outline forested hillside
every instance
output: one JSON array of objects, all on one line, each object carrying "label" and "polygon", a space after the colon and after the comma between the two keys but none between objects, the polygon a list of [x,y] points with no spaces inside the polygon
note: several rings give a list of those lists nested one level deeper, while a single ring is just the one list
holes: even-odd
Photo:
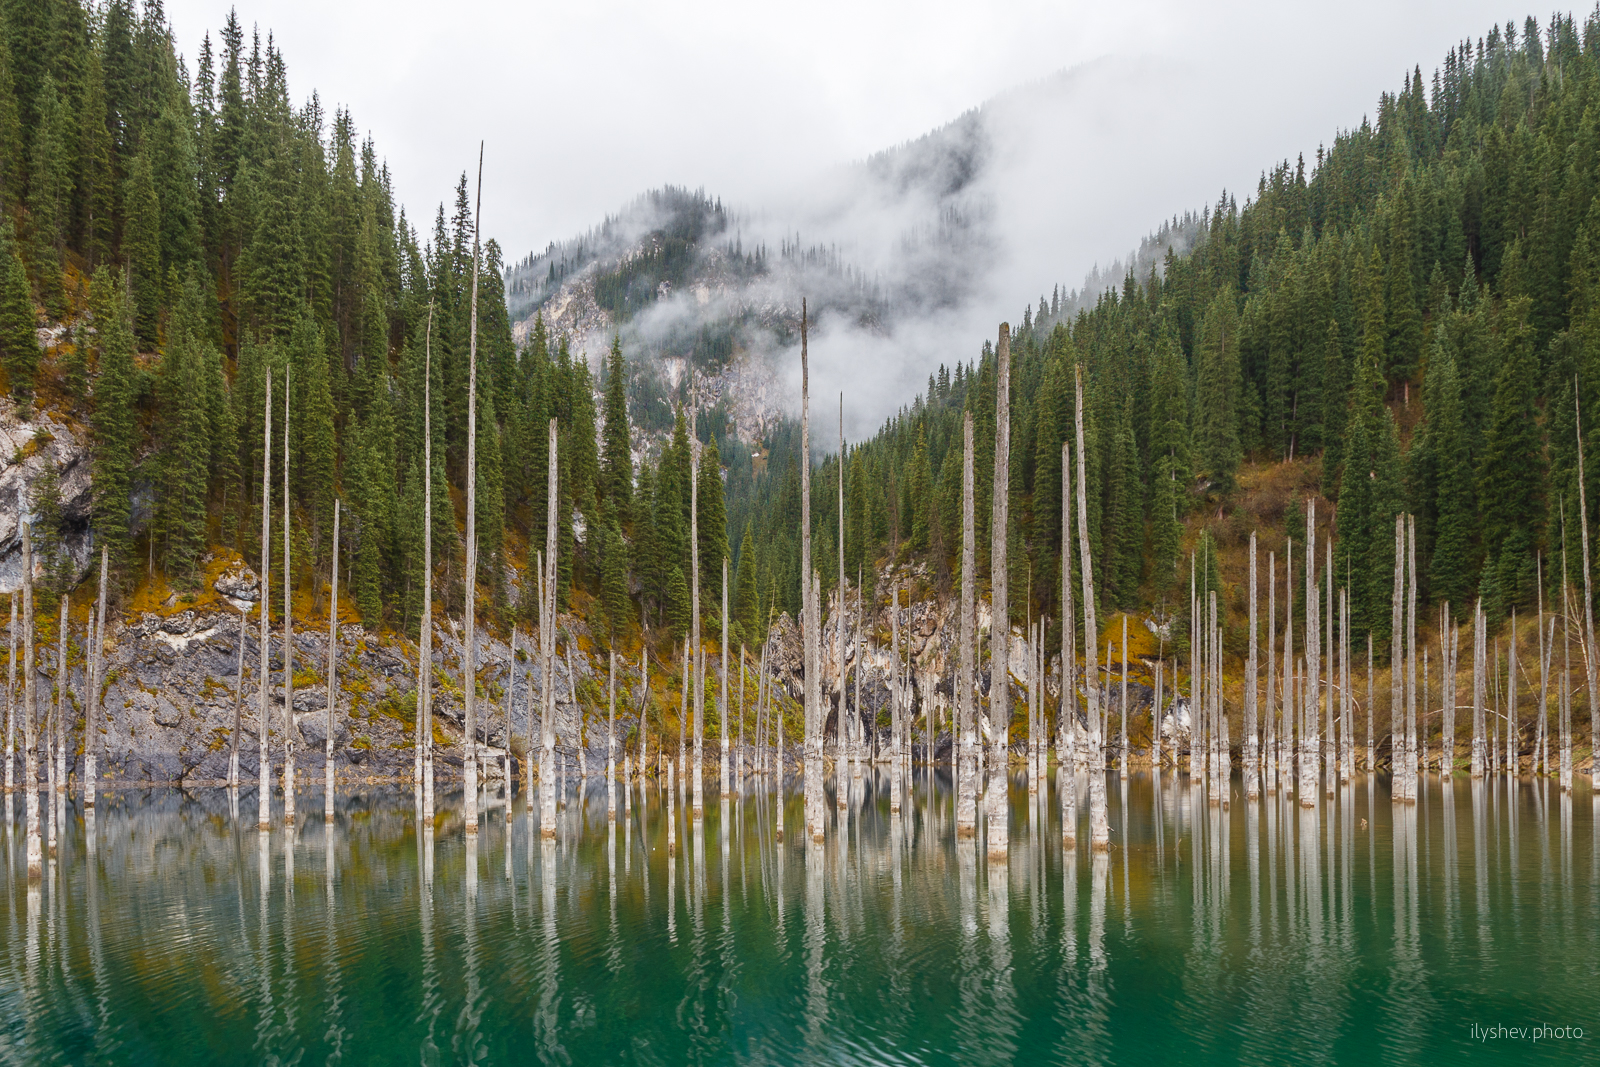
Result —
[{"label": "forested hillside", "polygon": [[[1085,372],[1091,523],[1099,592],[1109,608],[1187,609],[1190,552],[1243,544],[1256,521],[1282,561],[1285,535],[1304,530],[1304,507],[1319,496],[1318,523],[1336,536],[1338,583],[1351,582],[1356,637],[1371,631],[1383,650],[1390,626],[1395,512],[1416,513],[1424,598],[1465,617],[1481,595],[1492,621],[1535,605],[1541,553],[1550,590],[1558,590],[1565,543],[1571,580],[1580,581],[1576,429],[1579,411],[1600,411],[1600,20],[1557,16],[1547,27],[1506,25],[1452,50],[1430,79],[1417,68],[1379,102],[1374,118],[1340,134],[1313,160],[1274,165],[1244,205],[1227,193],[1209,210],[1198,246],[1071,315],[1058,295],[1024,311],[1012,345],[1012,611],[1056,614],[1061,442],[1072,429],[1075,366]],[[939,371],[923,394],[847,458],[846,571],[877,556],[928,553],[947,582],[959,544],[959,417],[970,408],[978,424],[978,560],[987,560],[995,379],[988,343],[976,362]],[[735,529],[754,522],[754,544],[777,558],[783,596],[792,587],[795,478],[770,482],[729,502]],[[813,512],[836,528],[835,472],[819,475]],[[1585,456],[1591,527],[1600,493],[1591,434]],[[836,554],[821,550],[820,566],[836,570]],[[1022,602],[1031,570],[1032,605]]]},{"label": "forested hillside", "polygon": [[[1536,602],[1539,567],[1555,590],[1564,544],[1574,580],[1579,573],[1576,431],[1580,398],[1593,411],[1600,368],[1600,21],[1560,17],[1463,41],[1426,80],[1419,68],[1313,160],[1274,165],[1243,204],[1226,193],[1205,213],[1193,248],[1075,310],[1060,293],[1025,310],[1013,340],[1012,612],[1056,615],[1061,443],[1072,425],[1075,368],[1085,374],[1092,539],[1104,607],[1182,615],[1192,552],[1214,562],[1257,526],[1278,547],[1314,497],[1352,592],[1356,633],[1388,636],[1394,513],[1416,512],[1425,597],[1465,616],[1480,595],[1495,620]],[[423,235],[395,208],[388,173],[350,114],[291,97],[286,63],[270,41],[232,19],[187,70],[158,5],[9,0],[0,6],[0,342],[8,390],[21,409],[52,410],[92,436],[95,470],[94,535],[112,549],[124,595],[147,583],[192,586],[209,547],[259,556],[264,380],[289,381],[295,582],[310,609],[320,604],[332,557],[333,499],[348,508],[340,545],[362,621],[414,633],[421,613],[424,363],[431,359],[435,562],[443,610],[460,611],[473,220],[466,177]],[[680,632],[688,625],[690,416],[682,410],[666,446],[636,466],[638,404],[620,345],[593,371],[537,320],[520,348],[512,342],[499,246],[486,239],[478,278],[480,599],[498,626],[513,619],[528,545],[544,543],[545,422],[559,420],[561,594],[606,633]],[[948,589],[959,540],[959,417],[969,407],[978,422],[979,560],[989,559],[994,369],[987,342],[972,362],[944,369],[875,436],[845,452],[845,571],[872,584],[882,563],[928,561],[934,583]],[[722,556],[733,558],[731,602],[742,638],[757,640],[774,613],[798,608],[798,427],[752,442],[732,439],[724,410],[699,411],[702,586],[709,616],[719,609]],[[838,579],[837,456],[813,480],[823,583]],[[31,505],[47,548],[70,535],[46,484]],[[813,397],[813,440],[829,451],[831,402]],[[1600,518],[1600,455],[1588,454],[1590,522]],[[275,413],[274,478],[281,478],[282,408]],[[57,566],[58,590],[77,577]]]}]

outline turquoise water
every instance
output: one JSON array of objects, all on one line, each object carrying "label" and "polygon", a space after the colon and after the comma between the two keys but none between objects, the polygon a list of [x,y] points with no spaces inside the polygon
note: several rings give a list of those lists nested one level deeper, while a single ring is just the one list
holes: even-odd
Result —
[{"label": "turquoise water", "polygon": [[[335,826],[324,827],[319,790],[300,797],[300,826],[258,834],[253,791],[231,803],[227,790],[124,792],[105,797],[91,824],[69,803],[59,853],[35,889],[26,880],[19,795],[5,842],[8,893],[0,908],[0,1061],[22,1063],[1226,1063],[1600,1062],[1600,824],[1584,778],[1571,798],[1542,783],[1429,779],[1416,807],[1392,806],[1384,781],[1360,780],[1304,813],[1289,797],[1212,807],[1182,779],[1108,775],[1113,851],[1062,850],[1056,783],[1031,796],[1021,775],[1012,780],[1009,863],[988,863],[983,841],[956,843],[948,782],[918,769],[900,816],[891,814],[886,776],[854,786],[817,847],[802,833],[802,797],[747,784],[739,800],[710,802],[702,822],[674,800],[677,850],[668,851],[665,797],[655,786],[636,791],[609,825],[604,782],[568,792],[556,841],[542,842],[519,797],[488,808],[475,841],[464,834],[459,795],[443,798],[435,829],[423,831],[409,791],[340,796]],[[1580,1037],[1479,1037],[1476,1027],[1581,1027]]]}]

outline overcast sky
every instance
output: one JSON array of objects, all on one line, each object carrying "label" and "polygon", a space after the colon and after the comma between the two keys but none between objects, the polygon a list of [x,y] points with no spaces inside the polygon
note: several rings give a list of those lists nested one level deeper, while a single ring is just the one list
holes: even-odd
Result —
[{"label": "overcast sky", "polygon": [[[1126,173],[1110,158],[1080,160],[1082,189],[1104,174],[1105,191],[1129,216],[1100,218],[1063,257],[1056,274],[1075,281],[1092,262],[1123,252],[1158,219],[1212,199],[1223,185],[1248,191],[1271,159],[1312,152],[1338,128],[1354,124],[1416,63],[1429,75],[1452,42],[1528,12],[1475,1],[1319,3],[1131,0],[1113,4],[1027,0],[756,3],[715,0],[684,4],[624,0],[548,3],[265,0],[237,5],[242,23],[272,31],[287,60],[295,102],[317,89],[327,107],[346,106],[392,166],[399,198],[423,224],[486,139],[484,226],[514,257],[590,226],[644,189],[669,182],[700,188],[747,208],[805,182],[807,176],[920,134],[1011,87],[1096,59],[1114,59],[1113,70],[1164,68],[1177,74],[1169,106],[1144,114],[1101,114],[1098,142],[1138,159],[1167,160],[1160,175],[1144,177],[1129,204]],[[202,35],[221,26],[229,0],[169,0],[166,9],[192,69]],[[1040,133],[1068,117],[1044,115]]]}]

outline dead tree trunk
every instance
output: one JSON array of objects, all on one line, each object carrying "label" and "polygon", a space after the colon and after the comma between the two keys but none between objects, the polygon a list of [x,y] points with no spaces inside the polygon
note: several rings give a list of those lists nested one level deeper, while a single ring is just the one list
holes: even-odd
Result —
[{"label": "dead tree trunk", "polygon": [[328,663],[324,782],[325,792],[324,814],[326,823],[331,824],[334,819],[334,749],[335,713],[337,693],[337,655],[340,516],[340,502],[336,497],[335,502],[332,549],[331,594],[329,614]]},{"label": "dead tree trunk", "polygon": [[431,642],[433,613],[432,534],[431,337],[433,303],[430,299],[425,339],[424,400],[424,469],[422,476],[424,504],[423,523],[423,599],[419,630],[417,693],[418,702],[415,725],[414,785],[422,794],[425,819],[431,823],[433,811],[433,786],[431,704],[432,673]]},{"label": "dead tree trunk", "polygon": [[557,419],[551,418],[548,424],[548,446],[546,540],[545,552],[539,557],[541,602],[539,615],[541,671],[541,728],[542,751],[540,765],[541,838],[552,841],[556,835],[555,761],[555,685],[554,678],[556,547],[558,524],[558,456]]},{"label": "dead tree trunk", "polygon": [[700,596],[700,558],[698,536],[698,474],[701,452],[697,429],[697,400],[694,382],[691,371],[690,394],[691,497],[691,534],[692,652],[690,667],[693,673],[693,765],[692,817],[699,820],[703,815],[703,727],[704,683]]},{"label": "dead tree trunk", "polygon": [[283,767],[284,821],[292,827],[295,823],[295,734],[293,673],[294,669],[294,655],[292,611],[291,513],[290,498],[290,400],[292,389],[290,368],[286,367],[285,374],[283,443],[283,512],[284,612],[283,663],[284,685],[284,763]]},{"label": "dead tree trunk", "polygon": [[1586,684],[1585,692],[1591,718],[1591,762],[1594,766],[1591,775],[1591,788],[1600,792],[1600,748],[1595,743],[1600,736],[1600,699],[1596,698],[1597,677],[1600,673],[1595,640],[1592,586],[1592,558],[1590,551],[1584,473],[1584,460],[1581,430],[1581,412],[1578,408],[1578,390],[1575,380],[1575,406],[1581,525],[1583,558],[1584,598],[1584,657]]},{"label": "dead tree trunk", "polygon": [[1087,507],[1082,364],[1075,366],[1075,429],[1077,460],[1077,496],[1078,530],[1085,630],[1085,647],[1089,654],[1086,670],[1088,684],[1089,754],[1090,761],[1089,788],[1091,847],[1095,852],[1109,850],[1109,826],[1106,795],[1104,747],[1098,695],[1098,671],[1095,663],[1098,635]]},{"label": "dead tree trunk", "polygon": [[976,835],[976,711],[973,697],[975,662],[975,538],[973,444],[973,423],[970,411],[963,416],[963,494],[962,498],[963,532],[961,563],[960,623],[959,654],[956,684],[956,715],[960,741],[957,756],[956,834],[959,839]]},{"label": "dead tree trunk", "polygon": [[[1009,502],[1010,404],[1009,399],[1010,342],[1009,325],[1003,321],[1000,325],[996,350],[996,424],[991,521],[991,606],[993,618],[990,641],[991,665],[990,705],[992,761],[1003,779],[1009,751],[1010,687],[1008,558]],[[991,809],[991,835],[996,817]],[[1004,817],[1004,798],[1002,794],[1000,816]]]},{"label": "dead tree trunk", "polygon": [[1485,626],[1481,598],[1475,606],[1474,624],[1473,711],[1473,729],[1470,762],[1470,774],[1473,779],[1483,778],[1485,767],[1484,734],[1484,714]]},{"label": "dead tree trunk", "polygon": [[1246,800],[1256,800],[1259,796],[1259,781],[1257,727],[1257,678],[1258,674],[1257,653],[1257,543],[1256,534],[1252,530],[1249,546],[1249,630],[1244,692],[1243,723],[1243,769]]},{"label": "dead tree trunk", "polygon": [[1269,551],[1267,585],[1269,602],[1267,616],[1267,649],[1268,663],[1265,683],[1265,701],[1262,711],[1265,728],[1264,757],[1265,761],[1264,788],[1268,796],[1277,793],[1279,783],[1278,768],[1277,733],[1273,695],[1277,669],[1276,634],[1276,600],[1275,553]]},{"label": "dead tree trunk", "polygon": [[733,792],[730,774],[730,745],[732,741],[732,732],[729,728],[728,645],[728,558],[724,557],[722,568],[722,583],[720,671],[719,689],[720,777],[721,797],[732,798]]},{"label": "dead tree trunk", "polygon": [[[822,842],[824,833],[822,770],[822,718],[819,705],[819,610],[815,604],[812,553],[809,429],[808,322],[807,303],[802,299],[801,344],[802,383],[801,498],[802,521],[801,542],[802,625],[804,649],[804,732],[803,745],[806,830],[814,842]],[[780,779],[782,771],[781,728],[780,723]]]},{"label": "dead tree trunk", "polygon": [[270,526],[271,447],[272,441],[272,375],[269,369],[266,377],[263,452],[261,557],[260,612],[258,736],[258,830],[270,830],[269,688],[270,682],[270,614],[269,610],[271,533]]},{"label": "dead tree trunk", "polygon": [[[104,715],[101,685],[104,655],[108,567],[108,549],[103,546],[96,612],[91,629],[89,682],[90,686],[86,710],[87,721],[85,743],[85,809],[95,807],[98,767],[97,756],[102,745],[101,725]],[[236,698],[230,766],[230,783],[237,785],[237,748],[239,711],[238,700],[242,697],[243,627],[241,623],[240,646],[240,688],[236,690]]]},{"label": "dead tree trunk", "polygon": [[473,255],[469,323],[468,402],[467,406],[468,438],[466,469],[466,550],[464,650],[462,658],[464,705],[464,773],[465,831],[468,836],[478,833],[476,738],[476,651],[475,615],[477,559],[476,520],[476,360],[479,253],[479,225],[481,214],[481,186],[483,147],[481,141],[474,220]]},{"label": "dead tree trunk", "polygon": [[31,524],[24,521],[21,525],[23,548],[23,573],[22,577],[24,654],[23,675],[24,771],[27,873],[30,882],[37,882],[42,876],[42,852],[39,804],[38,759],[35,732],[36,713],[35,642],[33,581],[34,566],[31,539]]}]

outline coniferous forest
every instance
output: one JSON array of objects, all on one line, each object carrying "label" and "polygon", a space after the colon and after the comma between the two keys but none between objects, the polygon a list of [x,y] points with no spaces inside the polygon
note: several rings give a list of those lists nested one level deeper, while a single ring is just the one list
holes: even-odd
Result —
[{"label": "coniferous forest", "polygon": [[[854,169],[835,218],[903,240],[895,260],[786,231],[687,184],[652,190],[580,237],[527,254],[494,239],[510,191],[484,185],[484,157],[530,129],[491,129],[422,219],[359,117],[298,82],[271,32],[234,12],[185,57],[159,0],[0,0],[0,772],[0,1052],[8,1062],[818,1063],[1399,1063],[1550,1041],[1574,1061],[1594,1015],[1600,804],[1574,803],[1576,776],[1600,799],[1594,586],[1600,507],[1600,12],[1499,25],[1398,76],[1367,117],[1149,233],[1125,268],[1015,299],[1017,313],[924,358],[927,382],[861,440],[845,441],[848,405],[877,402],[868,356],[977,315],[1002,258],[981,196],[1027,198],[1031,170],[982,170],[1012,117],[1122,68],[1085,64],[992,121],[983,107]],[[493,80],[449,64],[522,15],[507,3],[437,50],[438,91],[481,106]],[[608,60],[659,13],[643,2],[563,12]],[[1210,9],[1239,59],[1262,30]],[[582,145],[563,145],[560,167],[595,166]],[[1217,121],[1250,123],[1248,103],[1226,100]],[[460,12],[418,12],[419,35]]]},{"label": "coniferous forest", "polygon": [[[1027,303],[1013,332],[1009,530],[1012,621],[1059,616],[1060,454],[1074,419],[1073,368],[1084,370],[1090,536],[1103,611],[1138,611],[1170,627],[1181,651],[1191,572],[1223,592],[1228,652],[1243,652],[1241,550],[1252,529],[1283,545],[1312,505],[1351,593],[1352,633],[1388,648],[1395,513],[1415,514],[1422,604],[1469,619],[1479,598],[1492,626],[1559,600],[1564,557],[1570,582],[1582,575],[1579,518],[1600,524],[1600,455],[1588,447],[1583,517],[1577,480],[1580,418],[1600,393],[1600,21],[1559,16],[1464,39],[1429,76],[1418,66],[1362,120],[1307,158],[1273,164],[1248,195],[1226,190],[1202,215],[1193,245],[1081,307],[1061,292]],[[437,604],[462,612],[473,215],[467,175],[422,227],[396,208],[379,146],[358,136],[356,117],[290,90],[288,64],[270,39],[232,16],[188,67],[157,3],[12,0],[0,9],[0,353],[18,414],[48,409],[87,429],[93,451],[92,539],[109,548],[118,596],[193,587],[213,547],[259,556],[264,380],[290,381],[292,583],[307,612],[321,611],[336,550],[356,614],[368,627],[416,635],[423,608],[423,477],[433,485]],[[559,423],[558,598],[621,644],[690,630],[690,422],[701,441],[699,555],[705,617],[717,616],[726,555],[735,638],[757,643],[776,615],[800,611],[798,424],[754,442],[734,439],[723,407],[691,412],[680,387],[671,434],[641,435],[639,422],[660,421],[629,388],[631,354],[615,346],[591,367],[537,319],[518,346],[505,308],[503,250],[489,237],[482,242],[478,329],[477,596],[492,628],[531,623],[538,606],[519,591],[546,533],[546,421]],[[812,481],[822,585],[859,573],[871,595],[882,566],[924,562],[939,595],[953,594],[960,541],[960,418],[975,415],[978,560],[990,559],[995,373],[990,343],[939,370],[873,437],[846,448],[843,530],[832,505],[841,459],[826,448]],[[55,594],[79,577],[52,556],[72,533],[47,480],[31,504]],[[432,397],[433,470],[423,470],[424,385]],[[281,565],[281,509],[273,509],[272,549]],[[345,509],[340,544],[333,544],[334,499]]]}]

